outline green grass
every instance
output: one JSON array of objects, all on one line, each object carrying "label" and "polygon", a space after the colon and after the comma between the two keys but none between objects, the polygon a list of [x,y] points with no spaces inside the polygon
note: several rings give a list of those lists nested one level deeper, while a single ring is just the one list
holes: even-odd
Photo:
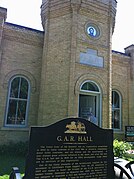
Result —
[{"label": "green grass", "polygon": [[0,179],[8,179],[9,177],[8,175],[11,173],[12,167],[18,167],[20,169],[20,173],[24,173],[25,167],[25,157],[21,156],[5,155],[0,155]]},{"label": "green grass", "polygon": [[4,176],[0,176],[0,179],[9,179],[9,176],[7,175],[2,175]]}]

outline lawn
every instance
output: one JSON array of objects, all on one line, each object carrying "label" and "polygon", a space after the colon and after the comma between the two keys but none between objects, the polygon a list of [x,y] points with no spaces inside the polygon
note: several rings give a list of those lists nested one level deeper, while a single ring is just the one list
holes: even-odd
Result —
[{"label": "lawn", "polygon": [[25,161],[25,157],[19,156],[3,155],[1,155],[0,158],[0,179],[8,179],[9,177],[8,175],[11,173],[12,167],[18,167],[20,169],[20,173],[24,173]]}]

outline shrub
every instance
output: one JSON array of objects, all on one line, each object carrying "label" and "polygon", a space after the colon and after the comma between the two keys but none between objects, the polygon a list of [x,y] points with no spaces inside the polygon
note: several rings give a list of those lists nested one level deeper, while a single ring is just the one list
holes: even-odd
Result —
[{"label": "shrub", "polygon": [[117,157],[125,157],[125,154],[127,150],[131,150],[132,145],[130,143],[122,141],[118,141],[116,138],[113,142],[113,148],[114,156]]},{"label": "shrub", "polygon": [[27,154],[28,148],[28,142],[21,142],[17,143],[11,143],[3,145],[0,145],[0,155],[6,154],[7,155],[14,155],[25,156]]}]

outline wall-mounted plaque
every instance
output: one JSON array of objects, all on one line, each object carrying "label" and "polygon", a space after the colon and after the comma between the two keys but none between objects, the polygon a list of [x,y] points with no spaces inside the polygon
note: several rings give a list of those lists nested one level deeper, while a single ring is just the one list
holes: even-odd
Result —
[{"label": "wall-mounted plaque", "polygon": [[87,52],[80,52],[80,63],[82,64],[98,67],[102,67],[103,69],[104,65],[104,58],[98,55],[98,54],[97,50],[89,49],[88,48]]},{"label": "wall-mounted plaque", "polygon": [[78,179],[76,178],[83,179],[114,179],[113,162],[113,134],[112,130],[108,129],[106,130],[102,129],[88,121],[84,119],[78,118],[68,118],[46,127],[32,127],[30,134],[29,151],[26,164],[25,179]]}]

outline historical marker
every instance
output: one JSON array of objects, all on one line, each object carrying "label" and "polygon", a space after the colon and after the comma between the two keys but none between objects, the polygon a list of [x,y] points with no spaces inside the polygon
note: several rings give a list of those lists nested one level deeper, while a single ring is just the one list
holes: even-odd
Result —
[{"label": "historical marker", "polygon": [[29,151],[27,160],[26,164],[25,179],[87,179],[114,179],[113,162],[114,164],[113,157],[113,134],[112,130],[108,129],[102,129],[88,121],[84,119],[78,118],[68,118],[70,119],[65,119],[54,124],[46,127],[32,127],[31,129],[29,147]]},{"label": "historical marker", "polygon": [[128,142],[134,142],[134,126],[125,126],[125,140]]}]

